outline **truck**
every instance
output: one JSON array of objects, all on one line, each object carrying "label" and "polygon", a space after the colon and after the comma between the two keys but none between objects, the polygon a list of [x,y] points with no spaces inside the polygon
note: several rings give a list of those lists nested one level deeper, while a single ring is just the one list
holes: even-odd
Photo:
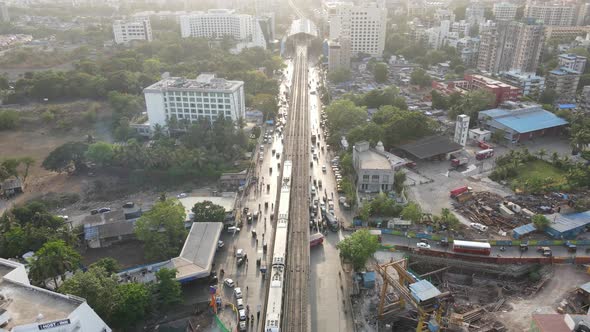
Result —
[{"label": "truck", "polygon": [[455,158],[451,160],[451,166],[457,168],[459,167],[467,164],[469,160],[467,157],[458,157],[460,158]]},{"label": "truck", "polygon": [[478,144],[479,148],[484,149],[491,149],[492,147],[492,145],[486,142],[482,141],[478,141]]},{"label": "truck", "polygon": [[485,149],[487,150],[483,150],[476,153],[476,159],[478,160],[482,160],[490,158],[494,156],[494,150],[492,149]]},{"label": "truck", "polygon": [[471,191],[471,188],[467,186],[463,186],[454,189],[450,191],[450,197],[454,199],[455,198],[461,194],[462,194],[468,191]]},{"label": "truck", "polygon": [[474,194],[470,191],[465,191],[467,192],[464,192],[455,197],[455,198],[459,203],[463,203],[473,198]]}]

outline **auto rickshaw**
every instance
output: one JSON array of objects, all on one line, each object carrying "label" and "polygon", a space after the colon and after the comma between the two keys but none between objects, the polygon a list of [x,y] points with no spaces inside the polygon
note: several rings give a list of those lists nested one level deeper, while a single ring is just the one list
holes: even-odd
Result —
[{"label": "auto rickshaw", "polygon": [[270,184],[267,184],[267,192],[270,191]]},{"label": "auto rickshaw", "polygon": [[257,237],[257,234],[255,230],[252,230],[252,237],[255,238]]},{"label": "auto rickshaw", "polygon": [[265,209],[268,209],[268,202],[265,202]]}]

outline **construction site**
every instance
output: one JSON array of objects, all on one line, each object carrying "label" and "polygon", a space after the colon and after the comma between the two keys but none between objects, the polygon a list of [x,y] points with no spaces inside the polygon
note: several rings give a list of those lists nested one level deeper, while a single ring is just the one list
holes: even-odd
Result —
[{"label": "construction site", "polygon": [[359,314],[355,318],[357,331],[436,331],[440,330],[453,331],[512,331],[513,329],[497,317],[500,312],[509,312],[515,309],[509,300],[534,297],[553,276],[553,267],[532,264],[514,265],[499,265],[476,262],[465,262],[460,260],[426,256],[414,253],[410,253],[401,259],[391,258],[375,262],[374,267],[377,276],[374,288],[360,288],[352,296],[353,311]]},{"label": "construction site", "polygon": [[502,231],[506,233],[517,227],[531,223],[531,218],[536,214],[548,214],[559,212],[573,211],[572,206],[575,198],[568,194],[556,193],[545,195],[518,195],[503,197],[497,194],[485,191],[479,192],[468,191],[455,197],[455,199],[452,204],[456,212],[464,216],[472,222],[481,224],[486,226],[492,230],[491,234],[496,235],[496,237],[501,238]]}]

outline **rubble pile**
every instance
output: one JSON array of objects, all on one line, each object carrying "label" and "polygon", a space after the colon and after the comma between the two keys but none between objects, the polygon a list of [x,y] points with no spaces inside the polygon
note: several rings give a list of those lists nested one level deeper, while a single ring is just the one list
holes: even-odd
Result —
[{"label": "rubble pile", "polygon": [[496,227],[502,229],[511,229],[530,222],[530,215],[520,212],[516,213],[506,206],[509,202],[504,198],[497,194],[489,192],[475,192],[471,199],[462,203],[458,202],[453,202],[453,206],[457,211],[470,220],[475,223],[479,223],[491,227]]}]

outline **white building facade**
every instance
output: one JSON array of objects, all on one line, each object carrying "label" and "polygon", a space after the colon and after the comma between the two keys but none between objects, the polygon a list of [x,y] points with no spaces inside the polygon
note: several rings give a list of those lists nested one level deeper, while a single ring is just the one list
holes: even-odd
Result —
[{"label": "white building facade", "polygon": [[552,26],[572,26],[577,18],[577,9],[575,4],[559,3],[533,3],[531,2],[526,5],[524,17],[543,21],[543,25]]},{"label": "white building facade", "polygon": [[502,2],[498,3],[494,3],[492,10],[495,18],[497,20],[514,20],[516,16],[518,5],[511,3],[505,2]]},{"label": "white building facade", "polygon": [[221,39],[228,36],[242,44],[239,48],[248,47],[261,47],[266,49],[266,41],[262,30],[256,17],[245,14],[236,14],[233,10],[223,9],[212,9],[206,12],[194,12],[188,15],[184,15],[180,17],[181,36],[184,38],[193,37],[200,37],[210,39]]},{"label": "white building facade", "polygon": [[562,54],[558,56],[558,61],[559,67],[564,67],[584,74],[585,66],[587,61],[586,57],[573,54]]},{"label": "white building facade", "polygon": [[230,81],[220,78],[216,78],[215,74],[205,73],[200,75],[195,79],[189,79],[177,77],[166,78],[144,89],[144,94],[149,124],[152,131],[156,125],[166,127],[169,120],[173,118],[179,121],[194,123],[203,118],[213,123],[218,117],[230,118],[234,121],[245,117],[245,105],[244,82],[240,81]]},{"label": "white building facade", "polygon": [[93,310],[84,299],[75,296],[62,294],[30,285],[26,270],[23,264],[0,258],[0,274],[1,278],[0,287],[2,311],[0,313],[0,323],[2,331],[19,332],[37,332],[43,330],[65,332],[112,332],[110,328]]},{"label": "white building facade", "polygon": [[470,117],[464,114],[462,114],[457,116],[454,137],[454,141],[459,144],[460,144],[464,147],[466,144],[468,136],[469,131],[469,127]]},{"label": "white building facade", "polygon": [[350,38],[351,52],[352,56],[362,53],[368,54],[372,56],[382,56],[385,45],[385,41],[387,18],[387,10],[382,3],[370,2],[357,5],[351,2],[336,2],[326,4],[329,22],[329,40],[340,40],[344,37]]},{"label": "white building facade", "polygon": [[375,148],[371,148],[368,142],[364,141],[355,143],[353,150],[353,164],[357,177],[356,183],[358,191],[369,193],[388,192],[394,190],[394,176],[396,171],[402,167],[405,163],[403,159],[385,151],[382,142],[379,142]]},{"label": "white building facade", "polygon": [[116,44],[123,44],[128,43],[132,41],[146,41],[151,42],[153,39],[151,26],[149,18],[144,18],[138,17],[132,19],[128,21],[122,20],[117,20],[113,22],[113,28],[114,40]]},{"label": "white building facade", "polygon": [[523,92],[523,95],[527,96],[530,95],[537,96],[542,93],[545,87],[545,78],[542,76],[538,76],[534,73],[522,73],[518,71],[509,71],[501,73],[502,80],[510,84],[521,88]]}]

